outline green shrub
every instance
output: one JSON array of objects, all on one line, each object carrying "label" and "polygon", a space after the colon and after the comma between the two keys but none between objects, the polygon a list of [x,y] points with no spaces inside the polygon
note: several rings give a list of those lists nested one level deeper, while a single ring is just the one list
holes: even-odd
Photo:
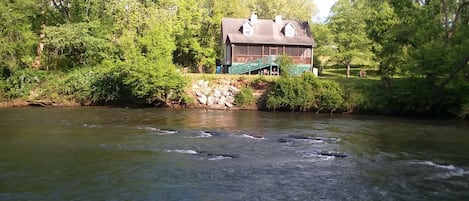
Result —
[{"label": "green shrub", "polygon": [[167,102],[175,100],[179,102],[184,91],[184,87],[186,83],[181,74],[177,72],[172,64],[165,66],[154,65],[150,61],[141,59],[143,60],[138,60],[134,63],[129,63],[133,66],[124,66],[125,71],[123,75],[123,80],[125,85],[128,86],[132,93],[132,95],[139,99],[145,100],[149,103],[155,102]]},{"label": "green shrub", "polygon": [[241,89],[241,91],[237,94],[235,96],[235,103],[240,106],[248,106],[253,104],[254,102],[253,89],[249,87],[248,87]]},{"label": "green shrub", "polygon": [[125,90],[120,71],[120,65],[111,65],[111,63],[104,63],[96,68],[76,68],[69,72],[67,74],[61,82],[58,92],[60,95],[68,97],[68,99],[75,101],[81,104],[93,104],[97,105],[111,103],[123,103],[130,100],[123,97],[128,97],[129,92]]},{"label": "green shrub", "polygon": [[7,98],[11,99],[16,98],[24,97],[28,96],[33,89],[42,81],[45,76],[45,72],[31,69],[27,68],[27,69],[18,70],[18,71],[11,72],[9,77],[5,80],[6,94]]},{"label": "green shrub", "polygon": [[183,94],[182,93],[178,101],[181,106],[192,106],[196,104],[198,102],[193,98],[194,97],[189,95]]},{"label": "green shrub", "polygon": [[264,83],[268,82],[268,79],[267,81],[266,76],[258,76],[260,77],[256,77],[255,79],[251,81],[251,85],[254,86],[259,86],[263,84]]},{"label": "green shrub", "polygon": [[125,66],[123,62],[119,61],[106,61],[101,64],[97,70],[95,79],[91,79],[90,94],[90,99],[93,104],[117,104],[130,103],[133,98],[131,95],[131,90],[123,83]]},{"label": "green shrub", "polygon": [[91,98],[94,103],[102,104],[107,103],[145,104],[158,103],[166,103],[174,101],[180,102],[185,100],[183,96],[184,88],[186,82],[180,74],[176,72],[174,66],[156,66],[149,61],[144,59],[136,59],[132,62],[112,61],[106,61],[100,66],[95,79],[91,84]]},{"label": "green shrub", "polygon": [[363,110],[364,108],[368,108],[370,107],[366,106],[366,102],[364,94],[359,90],[353,87],[343,87],[342,94],[342,96],[344,100],[343,107],[344,107],[344,111],[351,112],[355,112]]},{"label": "green shrub", "polygon": [[469,116],[469,102],[466,103],[462,105],[457,113],[458,117],[462,119],[464,119]]},{"label": "green shrub", "polygon": [[327,80],[322,82],[320,92],[321,90],[320,96],[319,111],[326,112],[333,112],[337,110],[343,110],[344,99],[343,99],[342,95],[342,91],[338,84],[332,81]]},{"label": "green shrub", "polygon": [[82,104],[91,100],[92,96],[92,84],[97,78],[97,72],[91,68],[78,68],[69,72],[66,77],[62,83],[60,88],[59,93],[63,95],[70,96],[73,100],[78,102]]},{"label": "green shrub", "polygon": [[37,97],[32,97],[32,98],[40,100],[47,100],[55,102],[62,102],[68,97],[64,97],[60,92],[63,86],[63,81],[66,74],[62,72],[58,71],[47,71],[45,75],[44,76],[43,81],[38,85],[34,91],[37,93]]},{"label": "green shrub", "polygon": [[281,72],[281,76],[284,77],[289,77],[291,74],[291,70],[294,66],[294,62],[293,61],[288,55],[285,54],[281,57],[277,58],[275,62],[279,64]]},{"label": "green shrub", "polygon": [[344,101],[342,97],[342,91],[337,83],[330,81],[325,81],[317,79],[313,74],[305,74],[301,77],[283,77],[277,81],[266,97],[266,109],[275,110],[305,111],[328,112],[333,112],[337,110],[342,110]]},{"label": "green shrub", "polygon": [[0,77],[0,101],[2,101],[2,100],[7,98],[6,95],[7,88],[6,85],[6,80],[2,77]]},{"label": "green shrub", "polygon": [[310,84],[306,82],[300,77],[282,77],[275,84],[271,90],[267,95],[266,100],[266,109],[276,110],[278,109],[282,110],[301,111],[306,111],[316,107],[317,100],[317,95]]}]

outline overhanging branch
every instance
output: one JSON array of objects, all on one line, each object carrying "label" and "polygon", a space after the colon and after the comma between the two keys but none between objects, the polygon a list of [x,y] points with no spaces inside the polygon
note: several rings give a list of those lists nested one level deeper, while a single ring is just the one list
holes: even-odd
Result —
[{"label": "overhanging branch", "polygon": [[459,63],[455,69],[440,85],[437,89],[434,94],[434,97],[439,95],[446,85],[455,78],[457,74],[461,72],[467,65],[468,67],[467,63],[469,62],[469,54],[467,54],[465,58]]}]

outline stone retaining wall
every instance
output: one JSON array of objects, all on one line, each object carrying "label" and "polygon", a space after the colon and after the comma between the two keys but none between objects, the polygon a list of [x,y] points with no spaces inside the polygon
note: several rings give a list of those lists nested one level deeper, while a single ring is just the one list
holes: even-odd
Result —
[{"label": "stone retaining wall", "polygon": [[209,108],[223,109],[227,109],[235,107],[235,95],[239,93],[239,88],[235,87],[231,80],[219,80],[215,83],[211,83],[205,80],[199,80],[193,84],[192,89],[193,94],[196,96],[197,100],[200,105],[205,106]]}]

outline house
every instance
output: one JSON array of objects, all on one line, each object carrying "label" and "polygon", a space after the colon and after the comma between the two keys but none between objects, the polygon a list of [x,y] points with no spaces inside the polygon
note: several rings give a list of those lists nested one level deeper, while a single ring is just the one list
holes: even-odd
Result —
[{"label": "house", "polygon": [[222,21],[221,39],[222,51],[221,61],[224,68],[224,72],[231,74],[278,74],[281,70],[276,59],[285,54],[291,58],[295,66],[289,70],[291,74],[296,75],[306,72],[312,72],[313,62],[313,50],[315,46],[314,40],[307,22],[302,22],[287,20],[283,20],[281,16],[276,16],[275,19],[258,19],[256,14],[252,14],[250,19],[228,18],[223,18]]}]

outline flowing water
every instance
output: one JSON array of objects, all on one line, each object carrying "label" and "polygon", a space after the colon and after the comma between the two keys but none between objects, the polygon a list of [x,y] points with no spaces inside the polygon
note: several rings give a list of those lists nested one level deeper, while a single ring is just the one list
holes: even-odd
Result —
[{"label": "flowing water", "polygon": [[140,109],[88,108],[9,108],[0,110],[0,200],[181,200],[185,201],[212,200],[435,200],[469,200],[469,122],[456,120],[424,120],[395,118],[381,116],[301,114],[297,113],[274,113],[246,111]]}]

